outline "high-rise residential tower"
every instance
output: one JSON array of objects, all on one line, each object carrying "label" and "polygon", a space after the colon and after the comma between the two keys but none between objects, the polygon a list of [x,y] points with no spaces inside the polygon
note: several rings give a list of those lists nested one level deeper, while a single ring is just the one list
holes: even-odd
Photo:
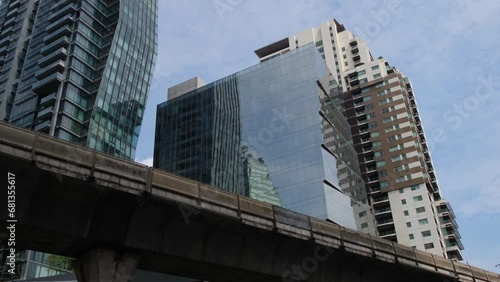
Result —
[{"label": "high-rise residential tower", "polygon": [[[104,152],[130,160],[134,159],[140,128],[157,55],[157,0],[1,0],[0,9],[0,119]],[[46,264],[54,256],[32,251],[26,251],[19,254],[27,263],[21,266],[21,278],[39,277],[60,273],[65,270]]]},{"label": "high-rise residential tower", "polygon": [[212,185],[219,188],[273,204],[278,209],[282,207],[337,223],[344,226],[374,234],[374,224],[360,172],[348,122],[333,102],[327,89],[336,84],[315,47],[311,44],[206,85],[200,79],[193,79],[171,89],[168,101],[158,106],[155,143],[154,166],[175,173]]},{"label": "high-rise residential tower", "polygon": [[356,36],[336,21],[323,22],[320,27],[306,30],[257,50],[256,53],[262,61],[284,54],[306,44],[315,44],[343,91],[340,95],[331,94],[335,102],[342,109],[350,124],[362,174],[375,218],[379,236],[453,259],[462,260],[461,250],[463,249],[451,206],[443,200],[437,181],[422,123],[418,110],[413,89],[409,79],[399,70],[391,65],[382,58],[374,59],[362,38]]},{"label": "high-rise residential tower", "polygon": [[2,0],[0,6],[0,120],[7,121],[9,120],[17,87],[19,82],[19,78],[25,61],[26,53],[38,8],[39,0],[19,1],[14,1]]},{"label": "high-rise residential tower", "polygon": [[132,0],[3,0],[0,12],[7,12],[0,32],[10,35],[0,41],[0,52],[9,52],[0,68],[0,87],[4,92],[0,96],[6,103],[5,107],[0,106],[0,114],[9,118],[10,122],[124,158],[133,159],[135,151],[150,83],[152,78],[157,50],[157,0],[136,1]]}]

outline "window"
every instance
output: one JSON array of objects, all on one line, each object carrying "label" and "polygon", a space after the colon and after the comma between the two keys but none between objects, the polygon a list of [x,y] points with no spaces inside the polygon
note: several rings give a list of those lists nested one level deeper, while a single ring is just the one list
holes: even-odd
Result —
[{"label": "window", "polygon": [[376,79],[381,77],[381,75],[382,74],[378,73],[373,76],[375,80]]},{"label": "window", "polygon": [[380,68],[379,67],[378,65],[375,66],[374,67],[373,65],[372,70],[376,70]]},{"label": "window", "polygon": [[419,222],[420,225],[424,225],[428,224],[428,219],[426,218],[422,219],[420,219]]},{"label": "window", "polygon": [[410,181],[412,179],[411,176],[412,175],[405,175],[407,176],[398,177],[396,180],[397,183],[401,183],[403,182]]},{"label": "window", "polygon": [[393,157],[391,158],[392,162],[395,162],[403,160],[407,158],[406,154],[401,154],[403,155],[399,155],[395,157]]},{"label": "window", "polygon": [[406,224],[407,228],[411,228],[412,226],[411,222],[407,222]]},{"label": "window", "polygon": [[423,197],[421,195],[413,197],[414,202],[418,202],[423,200]]},{"label": "window", "polygon": [[427,251],[429,249],[433,249],[434,248],[434,244],[432,243],[426,243],[428,244],[424,244],[424,247]]},{"label": "window", "polygon": [[368,223],[362,223],[361,225],[361,229],[362,227],[363,229],[368,227]]},{"label": "window", "polygon": [[378,161],[380,162],[376,162],[376,166],[379,167],[385,166],[386,162],[385,164],[385,161]]},{"label": "window", "polygon": [[376,128],[377,126],[377,122],[370,122],[372,123],[368,123],[368,127],[371,129],[372,128]]},{"label": "window", "polygon": [[369,105],[365,105],[365,110],[369,110],[373,109],[373,104],[367,104]]},{"label": "window", "polygon": [[386,117],[388,118],[384,118],[383,121],[385,123],[391,122],[392,121],[391,117]]},{"label": "window", "polygon": [[366,70],[361,70],[363,71],[359,71],[357,74],[358,76],[365,75],[366,74]]},{"label": "window", "polygon": [[399,140],[402,139],[402,135],[400,134],[396,134],[398,135],[391,136],[386,139],[390,142],[391,141]]},{"label": "window", "polygon": [[406,199],[402,199],[402,201],[401,199],[402,205],[406,205]]},{"label": "window", "polygon": [[414,235],[413,234],[409,234],[409,239],[412,240],[414,239]]},{"label": "window", "polygon": [[417,214],[418,213],[422,213],[425,212],[425,207],[420,207],[416,209]]},{"label": "window", "polygon": [[383,151],[378,151],[374,152],[374,157],[379,157],[383,156]]},{"label": "window", "polygon": [[411,190],[414,191],[421,189],[420,188],[420,186],[418,185],[413,185],[415,186],[411,186]]},{"label": "window", "polygon": [[371,138],[378,137],[379,136],[379,132],[377,130],[376,132],[372,132],[371,134]]},{"label": "window", "polygon": [[367,213],[368,212],[364,211],[359,213],[359,218],[365,217]]},{"label": "window", "polygon": [[342,51],[345,51],[345,47],[342,47]]},{"label": "window", "polygon": [[383,188],[385,188],[389,186],[390,185],[389,181],[384,181],[380,183],[380,187]]},{"label": "window", "polygon": [[405,210],[404,213],[405,216],[409,216],[409,211],[407,210]]},{"label": "window", "polygon": [[431,231],[429,230],[425,231],[422,231],[421,233],[423,238],[424,237],[430,237],[431,235]]},{"label": "window", "polygon": [[403,194],[404,193],[404,189],[399,189],[400,194]]},{"label": "window", "polygon": [[408,164],[404,164],[406,165],[399,166],[394,168],[395,173],[396,172],[400,172],[403,171],[408,170],[410,169]]},{"label": "window", "polygon": [[371,114],[367,114],[366,118],[369,119],[374,119],[375,118],[375,114],[373,113],[369,113]]},{"label": "window", "polygon": [[386,128],[385,131],[387,133],[400,129],[399,124],[389,127]]},{"label": "window", "polygon": [[388,175],[388,174],[387,170],[383,170],[383,171],[378,172],[379,177],[384,177]]},{"label": "window", "polygon": [[373,142],[372,145],[373,147],[377,147],[381,146],[381,141],[375,141],[377,142]]},{"label": "window", "polygon": [[347,57],[346,53],[345,55],[344,53],[343,58],[346,59]]}]

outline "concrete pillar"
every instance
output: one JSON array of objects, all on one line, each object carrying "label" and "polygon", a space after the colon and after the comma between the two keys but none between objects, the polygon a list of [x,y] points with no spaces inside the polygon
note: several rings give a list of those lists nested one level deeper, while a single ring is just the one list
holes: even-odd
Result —
[{"label": "concrete pillar", "polygon": [[78,282],[128,282],[133,280],[133,276],[139,261],[138,256],[130,253],[122,253],[111,250],[103,249],[95,249],[85,253],[76,259],[73,265]]}]

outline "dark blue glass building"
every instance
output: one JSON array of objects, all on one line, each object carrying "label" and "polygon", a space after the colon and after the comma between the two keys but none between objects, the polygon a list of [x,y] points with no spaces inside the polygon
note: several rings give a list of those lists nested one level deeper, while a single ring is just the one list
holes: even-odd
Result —
[{"label": "dark blue glass building", "polygon": [[[41,1],[27,0],[3,0],[0,9],[0,14],[6,14],[0,31],[10,35],[0,42],[0,54],[11,54],[21,60],[23,64],[11,65],[12,58],[0,64],[0,72],[11,73],[14,66],[15,74],[0,80],[0,89],[6,93],[0,93],[0,103],[4,102],[5,108],[0,104],[0,117],[8,117],[10,122],[117,156],[129,159],[134,158],[148,92],[154,69],[157,52],[157,0],[45,0]],[[16,20],[22,28],[16,29]],[[27,14],[30,18],[23,20]]]},{"label": "dark blue glass building", "polygon": [[373,233],[374,227],[357,161],[357,155],[352,145],[350,129],[343,114],[337,109],[332,99],[337,93],[325,91],[335,82],[318,51],[312,45],[300,48],[194,90],[180,95],[158,106],[154,161],[155,167],[169,171],[233,192],[245,195],[299,212],[335,222],[341,225]]}]

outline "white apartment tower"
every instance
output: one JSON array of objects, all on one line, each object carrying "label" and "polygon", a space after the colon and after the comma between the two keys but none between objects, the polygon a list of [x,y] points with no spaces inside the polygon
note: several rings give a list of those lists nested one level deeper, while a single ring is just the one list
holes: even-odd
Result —
[{"label": "white apartment tower", "polygon": [[320,24],[320,28],[312,28],[301,32],[255,51],[261,62],[307,44],[315,44],[330,70],[332,77],[330,84],[332,89],[340,87],[344,93],[333,98],[343,110],[350,124],[355,148],[357,152],[361,170],[375,219],[375,224],[380,237],[446,257],[451,259],[462,260],[460,236],[451,206],[442,198],[410,80],[398,69],[389,65],[382,57],[374,59],[362,38],[356,36],[335,20]]}]

